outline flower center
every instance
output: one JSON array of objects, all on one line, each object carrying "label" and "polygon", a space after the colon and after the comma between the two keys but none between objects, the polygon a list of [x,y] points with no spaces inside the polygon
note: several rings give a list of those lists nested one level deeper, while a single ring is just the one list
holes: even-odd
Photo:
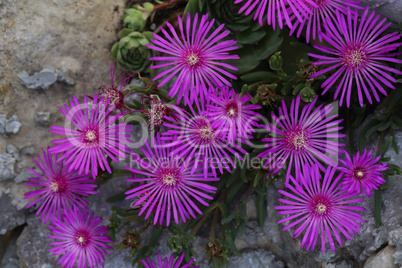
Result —
[{"label": "flower center", "polygon": [[163,183],[167,186],[173,186],[175,185],[177,180],[172,174],[167,174],[169,175],[165,175],[162,180],[163,180]]},{"label": "flower center", "polygon": [[168,114],[169,113],[169,109],[165,104],[159,103],[154,103],[152,104],[151,105],[151,109],[150,109],[145,113],[147,113],[149,118],[150,118],[150,123],[154,126],[159,126],[163,124],[164,120],[164,116]]},{"label": "flower center", "polygon": [[327,208],[324,204],[317,204],[315,210],[317,213],[322,214],[326,212]]},{"label": "flower center", "polygon": [[90,128],[92,129],[88,129],[84,131],[83,132],[83,141],[88,144],[93,144],[97,143],[99,139],[98,130],[96,129]]},{"label": "flower center", "polygon": [[290,148],[294,150],[299,151],[306,149],[308,146],[308,139],[309,141],[307,134],[304,130],[298,130],[294,131],[291,131],[288,136],[287,138],[287,142]]},{"label": "flower center", "polygon": [[360,180],[364,178],[365,174],[364,170],[359,168],[354,170],[353,171],[353,177],[358,180]]},{"label": "flower center", "polygon": [[345,52],[343,54],[343,63],[348,67],[354,69],[358,69],[365,65],[365,64],[368,60],[367,61],[367,56],[364,50],[361,46],[353,46],[348,48],[347,48]]},{"label": "flower center", "polygon": [[159,173],[158,177],[160,177],[162,185],[166,187],[175,187],[179,183],[180,177],[180,170],[176,167],[163,167],[165,168],[160,168],[159,171],[156,172]]},{"label": "flower center", "polygon": [[311,205],[312,213],[313,213],[318,216],[323,216],[327,215],[330,212],[331,208],[331,202],[327,197],[323,196],[315,196],[312,200]]},{"label": "flower center", "polygon": [[187,58],[187,61],[188,65],[192,66],[196,65],[199,61],[200,60],[198,56],[194,54],[190,54]]},{"label": "flower center", "polygon": [[88,244],[90,240],[88,232],[84,231],[80,231],[78,232],[77,232],[76,236],[76,240],[77,242],[80,246],[84,247]]},{"label": "flower center", "polygon": [[239,108],[238,104],[236,103],[231,103],[226,106],[226,108],[227,116],[232,117],[233,117],[237,116]]},{"label": "flower center", "polygon": [[199,51],[196,51],[192,49],[190,49],[184,56],[184,61],[187,66],[191,68],[195,68],[199,67],[202,63],[203,62],[201,54]]},{"label": "flower center", "polygon": [[109,88],[107,91],[102,94],[106,99],[110,99],[110,105],[114,106],[114,105],[118,104],[122,104],[121,103],[123,99],[124,98],[122,93],[113,88]]},{"label": "flower center", "polygon": [[204,140],[212,140],[214,136],[214,131],[209,128],[202,128],[198,130],[198,133],[201,139]]},{"label": "flower center", "polygon": [[66,190],[67,186],[67,180],[61,177],[59,178],[55,178],[51,184],[49,186],[50,190],[55,193],[62,193]]},{"label": "flower center", "polygon": [[207,118],[202,117],[198,117],[194,122],[194,127],[196,134],[196,138],[197,138],[203,142],[209,142],[215,139],[215,130],[211,128],[211,125]]}]

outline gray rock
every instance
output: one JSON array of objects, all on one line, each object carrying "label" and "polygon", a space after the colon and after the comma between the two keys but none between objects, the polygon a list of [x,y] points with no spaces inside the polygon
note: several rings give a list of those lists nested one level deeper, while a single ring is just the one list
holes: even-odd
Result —
[{"label": "gray rock", "polygon": [[5,134],[5,127],[7,122],[6,115],[7,114],[0,114],[0,134]]},{"label": "gray rock", "polygon": [[401,15],[402,13],[402,1],[394,0],[362,0],[363,4],[369,6],[377,11],[381,14],[386,17],[390,20],[394,22],[400,22],[402,19]]},{"label": "gray rock", "polygon": [[67,68],[63,67],[59,70],[57,70],[53,67],[48,65],[44,65],[43,69],[39,72],[34,74],[35,75],[29,76],[28,72],[23,71],[18,74],[18,77],[23,85],[24,85],[28,88],[35,89],[42,89],[47,90],[53,84],[57,81],[63,82],[69,85],[74,85],[74,80],[69,77],[68,70]]},{"label": "gray rock", "polygon": [[14,166],[16,159],[10,154],[6,153],[2,153],[1,155],[0,153],[0,181],[2,180],[6,180],[11,179],[15,177]]},{"label": "gray rock", "polygon": [[398,266],[398,267],[402,267],[402,227],[398,227],[400,228],[394,230],[390,232],[388,238],[389,242],[389,245],[397,247],[395,252],[392,256],[394,260],[394,264]]},{"label": "gray rock", "polygon": [[37,112],[36,116],[35,117],[36,122],[37,122],[42,125],[45,126],[49,126],[50,124],[50,112]]},{"label": "gray rock", "polygon": [[7,153],[11,154],[18,162],[20,159],[20,155],[18,149],[13,145],[12,144],[8,144],[6,148]]},{"label": "gray rock", "polygon": [[28,178],[33,177],[33,175],[28,169],[24,169],[24,170],[14,178],[15,183],[19,183],[28,181]]},{"label": "gray rock", "polygon": [[25,223],[26,216],[24,210],[18,210],[15,206],[11,204],[11,198],[7,195],[3,194],[0,198],[0,216],[1,214],[0,221],[0,234],[2,235],[6,233],[7,231]]},{"label": "gray rock", "polygon": [[21,128],[22,124],[20,123],[17,115],[13,115],[9,120],[8,118],[5,128],[5,133],[8,134],[15,134],[19,132]]},{"label": "gray rock", "polygon": [[47,236],[51,234],[50,229],[39,221],[39,216],[30,216],[27,220],[27,225],[20,236],[17,241],[17,253],[19,257],[21,263],[21,267],[29,268],[30,267],[46,268],[57,267],[56,263],[60,256],[55,256],[48,252],[49,247],[50,249],[49,243],[54,241]]},{"label": "gray rock", "polygon": [[285,264],[275,256],[275,254],[270,251],[262,249],[255,250],[247,250],[243,251],[241,257],[235,256],[230,258],[230,268],[242,268],[246,267],[261,268],[281,268],[285,267]]},{"label": "gray rock", "polygon": [[34,75],[30,76],[27,72],[23,71],[18,74],[18,77],[23,85],[24,85],[28,88],[33,89],[41,89],[48,90],[51,85],[57,81],[57,75],[53,72],[51,70],[45,69],[40,72],[34,74]]},{"label": "gray rock", "polygon": [[376,254],[372,256],[368,259],[364,265],[364,268],[379,268],[377,267],[386,268],[397,268],[397,267],[393,262],[392,255],[393,255],[395,251],[395,247],[389,245]]},{"label": "gray rock", "polygon": [[63,82],[69,85],[74,85],[74,81],[73,79],[69,77],[68,70],[68,69],[64,67],[57,71],[56,70],[57,77],[57,81]]},{"label": "gray rock", "polygon": [[34,155],[35,153],[35,149],[31,146],[27,147],[21,149],[21,154],[24,155]]},{"label": "gray rock", "polygon": [[351,261],[347,262],[349,261],[343,260],[342,262],[334,263],[325,263],[323,266],[323,268],[353,268],[353,262]]},{"label": "gray rock", "polygon": [[0,259],[0,267],[5,268],[20,268],[20,262],[17,253],[17,248],[16,243],[18,237],[19,237],[22,228],[16,228],[14,229],[9,231],[10,234],[7,240],[7,245],[5,245],[4,250],[4,254],[2,259]]}]

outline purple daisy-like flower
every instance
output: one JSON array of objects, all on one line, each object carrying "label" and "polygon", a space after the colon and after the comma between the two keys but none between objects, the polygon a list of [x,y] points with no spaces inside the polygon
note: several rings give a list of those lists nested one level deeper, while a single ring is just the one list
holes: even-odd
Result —
[{"label": "purple daisy-like flower", "polygon": [[[305,105],[299,114],[300,94],[297,98],[292,100],[289,113],[286,103],[282,100],[282,107],[279,107],[279,117],[272,113],[272,118],[275,122],[268,125],[270,126],[262,125],[260,126],[274,135],[271,137],[262,139],[263,142],[267,142],[264,146],[267,150],[259,154],[257,157],[268,158],[264,166],[269,166],[270,173],[277,173],[284,164],[287,159],[289,159],[289,165],[287,174],[289,175],[294,164],[296,174],[300,174],[304,164],[316,164],[324,171],[323,165],[318,161],[321,160],[330,165],[335,166],[337,165],[336,159],[338,158],[339,148],[345,145],[331,139],[336,139],[346,136],[337,132],[343,128],[338,125],[344,120],[340,119],[336,120],[337,115],[328,116],[333,109],[333,105],[319,106],[313,110],[313,108],[318,98],[317,96],[312,102]],[[287,176],[286,183],[290,179]]]},{"label": "purple daisy-like flower", "polygon": [[[231,173],[231,166],[235,169],[235,164],[231,156],[244,160],[240,153],[247,154],[247,152],[240,146],[234,143],[228,143],[226,138],[228,135],[228,129],[221,129],[213,125],[213,121],[205,115],[205,111],[202,107],[198,113],[190,105],[191,114],[184,110],[176,106],[172,106],[175,117],[166,117],[166,121],[163,125],[168,129],[163,134],[163,138],[170,141],[169,146],[175,147],[170,154],[177,155],[182,158],[195,159],[193,169],[194,170],[202,163],[205,173],[210,167],[215,176],[217,167],[222,175],[224,169]],[[240,138],[238,142],[243,142]]]},{"label": "purple daisy-like flower", "polygon": [[344,177],[340,185],[342,185],[344,190],[346,190],[350,193],[361,194],[359,193],[363,192],[364,196],[371,196],[371,190],[375,189],[386,182],[382,177],[382,171],[389,169],[386,164],[382,164],[378,163],[378,162],[382,155],[376,157],[372,156],[373,148],[368,153],[366,147],[361,155],[358,151],[353,157],[353,161],[350,157],[349,154],[345,151],[346,160],[339,160],[344,165],[337,168],[344,173]]},{"label": "purple daisy-like flower", "polygon": [[87,209],[82,210],[76,207],[69,210],[64,210],[64,215],[60,218],[55,218],[51,221],[53,225],[49,225],[50,230],[55,234],[47,236],[50,238],[58,239],[59,241],[48,244],[53,247],[48,251],[53,253],[53,255],[58,255],[64,253],[57,263],[63,267],[72,268],[78,260],[78,268],[85,267],[88,263],[91,268],[100,266],[103,267],[104,255],[108,255],[105,249],[111,249],[113,248],[105,243],[114,242],[109,237],[104,235],[109,231],[105,226],[99,226],[102,220],[100,217],[94,217],[93,213],[89,214]]},{"label": "purple daisy-like flower", "polygon": [[300,178],[298,182],[290,175],[290,179],[293,184],[287,186],[290,192],[280,190],[278,191],[288,199],[279,199],[284,205],[274,207],[280,214],[289,215],[277,223],[291,222],[283,230],[298,226],[293,233],[295,238],[305,231],[301,244],[302,248],[314,250],[317,243],[318,238],[321,237],[321,246],[322,252],[325,252],[326,238],[327,237],[331,250],[335,251],[334,235],[340,245],[343,246],[340,232],[348,239],[352,241],[351,235],[359,232],[360,224],[357,222],[365,222],[360,214],[354,211],[364,211],[366,208],[348,205],[364,201],[364,199],[350,199],[356,196],[341,190],[341,186],[337,185],[343,176],[342,172],[335,177],[336,168],[329,166],[326,170],[323,179],[317,165],[310,166],[306,165],[302,167],[304,172],[299,174]]},{"label": "purple daisy-like flower", "polygon": [[61,107],[60,109],[67,119],[72,125],[67,127],[51,126],[50,132],[57,134],[64,135],[66,138],[51,141],[57,145],[50,149],[50,153],[57,153],[64,152],[58,161],[65,159],[64,165],[70,164],[68,170],[78,170],[81,175],[85,168],[85,173],[88,174],[90,167],[94,179],[98,173],[98,164],[102,170],[106,170],[110,173],[112,172],[105,155],[109,156],[112,160],[118,163],[118,158],[126,158],[125,153],[129,152],[128,147],[124,142],[132,142],[126,138],[131,136],[126,133],[132,130],[126,123],[114,124],[123,115],[119,114],[113,115],[114,107],[109,105],[110,99],[106,100],[103,98],[98,99],[98,95],[94,95],[92,103],[88,102],[87,96],[84,97],[84,104],[80,104],[75,96],[72,102],[70,100],[70,107],[66,104],[64,109]]},{"label": "purple daisy-like flower", "polygon": [[136,73],[133,73],[126,77],[126,71],[116,77],[116,69],[117,63],[115,63],[112,70],[108,64],[107,64],[111,80],[110,86],[103,86],[99,87],[99,96],[105,98],[105,100],[110,99],[109,105],[113,106],[121,112],[123,112],[123,109],[130,110],[130,109],[126,107],[124,103],[124,98],[128,95],[123,91],[127,88],[128,82],[129,84],[131,77]]},{"label": "purple daisy-like flower", "polygon": [[336,20],[335,15],[336,10],[337,10],[343,13],[347,13],[347,6],[356,9],[363,9],[361,2],[353,0],[314,0],[317,6],[314,6],[310,4],[307,4],[312,12],[306,17],[301,21],[293,13],[292,9],[288,9],[291,15],[290,16],[291,20],[294,21],[293,25],[291,28],[290,35],[297,31],[297,38],[299,38],[303,30],[306,29],[306,40],[309,44],[310,39],[315,40],[318,35],[320,42],[322,42],[322,38],[317,34],[322,31],[321,26],[326,19]]},{"label": "purple daisy-like flower", "polygon": [[168,147],[165,141],[162,140],[158,134],[156,138],[152,138],[153,150],[147,140],[145,140],[145,146],[140,146],[148,161],[141,159],[137,154],[133,153],[133,160],[138,164],[141,169],[130,167],[124,167],[135,174],[133,178],[127,179],[126,181],[135,183],[136,187],[126,192],[127,196],[126,199],[138,197],[132,207],[142,207],[138,215],[142,215],[146,211],[145,220],[153,213],[154,217],[153,224],[162,224],[166,216],[166,225],[169,226],[173,214],[174,221],[179,224],[179,216],[184,222],[191,217],[196,218],[196,213],[203,214],[198,206],[193,200],[205,206],[209,205],[204,199],[212,200],[213,199],[209,194],[215,193],[217,188],[207,184],[207,182],[220,180],[210,173],[204,173],[202,169],[197,169],[192,172],[193,161],[186,160],[171,153],[174,148]]},{"label": "purple daisy-like flower", "polygon": [[197,13],[192,21],[189,13],[187,17],[185,28],[182,19],[178,16],[178,23],[180,30],[180,38],[172,25],[167,22],[166,24],[170,30],[171,34],[162,28],[161,30],[165,37],[163,38],[156,34],[154,34],[155,39],[150,39],[155,45],[147,45],[150,48],[169,55],[167,56],[149,58],[150,60],[166,62],[149,68],[154,69],[165,67],[170,67],[156,76],[153,81],[165,77],[158,86],[162,86],[177,74],[178,76],[170,90],[168,96],[173,97],[177,95],[177,102],[178,104],[184,96],[184,104],[191,104],[198,98],[204,100],[209,86],[231,86],[231,84],[224,76],[228,77],[232,79],[238,79],[234,75],[223,69],[238,70],[233,66],[220,61],[231,59],[239,59],[238,55],[230,55],[229,52],[238,48],[233,45],[238,42],[231,40],[219,41],[226,37],[230,32],[229,30],[221,31],[225,24],[221,25],[209,35],[209,33],[214,23],[214,19],[211,21],[207,21],[208,15],[203,15],[199,23]]},{"label": "purple daisy-like flower", "polygon": [[252,138],[251,134],[255,132],[254,128],[259,126],[258,122],[261,115],[253,110],[261,109],[260,105],[246,104],[251,98],[249,93],[240,97],[238,93],[228,87],[224,87],[218,93],[218,89],[211,89],[209,93],[208,99],[210,103],[206,105],[206,110],[205,115],[212,120],[211,127],[215,129],[223,129],[227,130],[227,138],[229,142],[233,142],[237,140],[238,137],[243,139]]},{"label": "purple daisy-like flower", "polygon": [[289,27],[292,28],[292,22],[289,15],[293,14],[297,19],[301,21],[310,14],[312,14],[311,7],[317,7],[316,0],[235,0],[235,4],[246,2],[239,10],[239,14],[245,12],[246,16],[255,10],[255,13],[253,17],[254,21],[258,19],[260,25],[263,26],[263,19],[265,15],[267,18],[267,24],[273,26],[273,29],[275,29],[277,21],[281,30],[284,24],[284,20]]},{"label": "purple daisy-like flower", "polygon": [[147,257],[147,261],[143,260],[142,261],[143,265],[147,268],[199,268],[200,266],[190,266],[193,261],[193,259],[191,259],[188,263],[184,264],[181,264],[184,258],[185,253],[183,252],[182,254],[176,262],[174,260],[174,254],[171,255],[169,261],[167,257],[163,260],[159,252],[158,255],[158,264],[157,264],[148,258]]},{"label": "purple daisy-like flower", "polygon": [[41,221],[46,222],[51,218],[56,216],[60,217],[62,210],[70,207],[74,205],[84,207],[89,203],[80,196],[88,197],[90,194],[94,194],[98,193],[94,189],[96,186],[91,179],[86,176],[75,174],[77,173],[68,171],[68,166],[63,166],[62,162],[57,163],[58,158],[57,154],[52,154],[42,149],[43,157],[37,156],[37,160],[33,159],[33,161],[42,173],[37,172],[32,169],[28,170],[37,177],[27,179],[30,181],[25,183],[27,186],[40,187],[40,189],[25,193],[25,199],[41,196],[26,206],[29,208],[38,203],[43,201],[36,214],[39,215],[41,212]]},{"label": "purple daisy-like flower", "polygon": [[393,84],[397,80],[389,74],[392,73],[401,75],[402,71],[396,69],[383,64],[382,62],[402,63],[402,60],[397,59],[395,51],[402,45],[400,41],[402,35],[397,32],[390,33],[380,37],[391,25],[391,22],[387,23],[385,18],[379,21],[380,15],[375,16],[374,10],[369,15],[369,8],[366,8],[361,18],[357,12],[353,12],[348,8],[346,17],[338,11],[336,13],[336,18],[333,22],[329,17],[324,24],[325,33],[318,33],[329,45],[329,47],[319,44],[315,44],[314,47],[319,50],[328,54],[327,56],[310,53],[307,55],[320,60],[312,64],[317,65],[332,65],[312,75],[312,79],[333,70],[337,70],[320,86],[324,89],[322,94],[325,94],[336,82],[340,80],[335,92],[334,99],[336,99],[341,92],[340,101],[341,107],[345,98],[347,107],[349,107],[354,82],[356,84],[357,92],[360,105],[363,106],[363,93],[371,105],[372,101],[371,93],[378,103],[380,100],[377,90],[384,95],[388,95],[383,85],[389,88],[395,89]]}]

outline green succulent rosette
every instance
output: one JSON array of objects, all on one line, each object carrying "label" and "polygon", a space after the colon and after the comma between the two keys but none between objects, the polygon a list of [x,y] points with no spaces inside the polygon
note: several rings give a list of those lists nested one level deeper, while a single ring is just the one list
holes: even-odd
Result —
[{"label": "green succulent rosette", "polygon": [[151,64],[150,58],[154,56],[155,52],[147,47],[151,43],[150,39],[154,37],[152,32],[142,32],[133,31],[129,29],[123,29],[119,34],[121,39],[113,46],[111,51],[113,56],[116,60],[119,68],[125,70],[129,70],[133,72],[149,72],[149,67]]},{"label": "green succulent rosette", "polygon": [[133,8],[125,9],[125,14],[123,18],[124,27],[130,29],[134,31],[142,31],[145,27],[147,23],[147,20],[151,15],[154,10],[154,5],[150,3],[147,2],[142,5],[134,5]]},{"label": "green succulent rosette", "polygon": [[251,16],[244,16],[244,14],[238,14],[241,5],[237,4],[234,4],[234,1],[226,0],[200,0],[201,4],[202,12],[210,14],[210,19],[214,18],[216,27],[223,24],[231,31],[230,38],[238,41],[238,44],[240,47],[244,44],[251,44],[260,40],[264,37],[267,33],[266,29],[258,24],[258,22],[254,21]]}]

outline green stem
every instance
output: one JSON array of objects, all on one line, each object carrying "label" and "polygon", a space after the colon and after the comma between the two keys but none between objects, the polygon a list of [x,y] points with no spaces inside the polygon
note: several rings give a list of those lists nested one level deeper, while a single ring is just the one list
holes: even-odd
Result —
[{"label": "green stem", "polygon": [[216,209],[214,215],[211,228],[210,235],[210,240],[213,240],[215,237],[215,230],[218,219],[219,211],[220,210]]}]

